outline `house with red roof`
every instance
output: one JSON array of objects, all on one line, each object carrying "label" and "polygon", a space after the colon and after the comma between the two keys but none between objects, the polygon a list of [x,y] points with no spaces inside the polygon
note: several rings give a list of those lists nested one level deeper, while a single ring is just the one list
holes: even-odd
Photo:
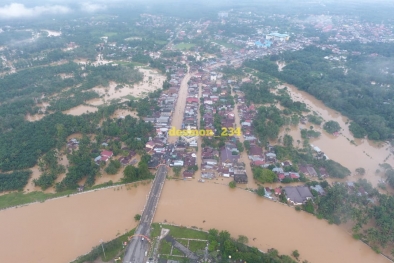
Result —
[{"label": "house with red roof", "polygon": [[101,161],[105,161],[105,162],[113,156],[113,152],[111,151],[105,150],[101,152]]}]

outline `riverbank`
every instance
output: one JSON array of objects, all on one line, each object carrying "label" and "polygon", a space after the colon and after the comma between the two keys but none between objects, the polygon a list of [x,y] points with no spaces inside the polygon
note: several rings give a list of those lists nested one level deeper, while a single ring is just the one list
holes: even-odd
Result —
[{"label": "riverbank", "polygon": [[84,254],[101,241],[105,242],[114,238],[118,235],[133,229],[137,224],[134,219],[135,215],[141,213],[146,201],[146,196],[150,189],[151,184],[133,184],[106,188],[99,191],[95,190],[52,200],[48,202],[31,204],[13,209],[4,210],[0,212],[0,245],[3,249],[0,258],[0,262],[29,262],[34,263],[70,262],[80,255]]},{"label": "riverbank", "polygon": [[265,251],[271,248],[277,248],[281,254],[289,254],[296,249],[309,261],[322,263],[341,262],[369,263],[374,262],[389,262],[386,258],[374,252],[362,242],[355,240],[352,236],[336,225],[329,225],[326,221],[317,219],[312,215],[304,212],[300,213],[293,208],[276,203],[239,189],[231,189],[227,186],[215,184],[208,181],[203,184],[192,181],[173,181],[166,182],[154,221],[159,222],[166,222],[190,226],[201,227],[204,231],[212,228],[229,231],[233,236],[244,235],[253,241],[249,244]]}]

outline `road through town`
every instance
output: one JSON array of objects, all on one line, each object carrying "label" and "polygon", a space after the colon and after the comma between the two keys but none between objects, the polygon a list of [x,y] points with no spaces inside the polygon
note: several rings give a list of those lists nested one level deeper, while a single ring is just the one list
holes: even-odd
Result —
[{"label": "road through town", "polygon": [[150,233],[151,224],[155,214],[157,206],[167,173],[167,167],[164,165],[160,165],[158,169],[150,192],[148,196],[147,202],[141,217],[140,223],[136,229],[135,233],[130,242],[126,250],[125,256],[122,263],[143,263],[146,256],[144,252],[147,252],[149,248],[148,240],[147,237],[149,237]]}]

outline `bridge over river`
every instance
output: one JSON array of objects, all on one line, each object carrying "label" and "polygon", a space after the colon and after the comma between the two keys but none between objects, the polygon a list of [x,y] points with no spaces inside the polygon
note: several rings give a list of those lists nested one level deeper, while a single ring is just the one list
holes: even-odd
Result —
[{"label": "bridge over river", "polygon": [[157,171],[155,179],[148,197],[147,202],[141,217],[140,223],[136,229],[135,233],[133,237],[130,241],[126,250],[125,257],[124,255],[123,263],[143,263],[145,259],[145,253],[149,248],[149,244],[147,240],[142,240],[141,236],[145,236],[150,237],[150,232],[151,224],[154,217],[162,189],[166,178],[167,172],[167,167],[164,165],[160,165]]}]

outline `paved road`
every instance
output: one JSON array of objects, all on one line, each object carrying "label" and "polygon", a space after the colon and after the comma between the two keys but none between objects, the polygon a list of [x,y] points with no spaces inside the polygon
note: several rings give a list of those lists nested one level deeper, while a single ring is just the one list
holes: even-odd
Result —
[{"label": "paved road", "polygon": [[[167,173],[167,169],[165,165],[161,165],[158,169],[150,192],[148,198],[146,205],[142,214],[140,223],[135,231],[135,235],[143,235],[149,237],[151,224],[154,217],[157,206]],[[147,240],[142,241],[142,237],[138,236],[134,236],[127,247],[123,263],[143,263],[145,260],[145,253],[149,248],[149,244]]]}]

